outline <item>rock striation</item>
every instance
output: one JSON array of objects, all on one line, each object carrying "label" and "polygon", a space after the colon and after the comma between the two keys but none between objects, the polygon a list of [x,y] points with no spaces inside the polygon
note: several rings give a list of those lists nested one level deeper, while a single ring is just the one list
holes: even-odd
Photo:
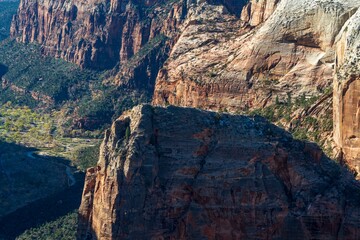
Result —
[{"label": "rock striation", "polygon": [[158,105],[175,105],[196,107],[213,110],[225,110],[234,112],[268,106],[274,103],[277,96],[280,100],[290,98],[294,99],[304,95],[308,98],[321,95],[331,86],[333,79],[333,71],[336,48],[334,42],[342,27],[352,16],[360,5],[360,0],[337,0],[333,1],[317,0],[256,0],[246,1],[224,0],[176,0],[168,2],[163,0],[116,1],[94,0],[85,2],[81,0],[59,1],[22,0],[12,24],[11,35],[22,42],[35,42],[41,44],[44,53],[73,62],[83,67],[102,69],[114,68],[109,74],[107,83],[139,89],[145,89],[152,93],[154,89],[153,104]]},{"label": "rock striation", "polygon": [[357,11],[348,22],[344,25],[342,30],[338,37],[336,47],[336,72],[334,82],[334,139],[338,147],[340,160],[343,160],[358,173],[360,173],[360,118],[359,114],[360,104],[360,95],[359,91],[360,87],[360,36],[359,32],[360,28],[360,10]]},{"label": "rock striation", "polygon": [[313,144],[292,139],[289,134],[259,117],[252,118],[225,114],[224,115],[187,108],[171,107],[163,108],[145,105],[136,107],[119,118],[106,133],[101,148],[100,157],[97,167],[88,170],[80,209],[78,239],[263,239],[357,239],[360,235],[359,225],[360,213],[360,186],[353,176],[325,156],[320,149]]},{"label": "rock striation", "polygon": [[203,5],[222,6],[229,15],[239,15],[246,1],[222,0],[194,1],[182,0],[167,1],[163,0],[113,0],[109,1],[101,0],[82,1],[82,0],[61,1],[43,0],[21,0],[18,12],[12,21],[11,36],[21,42],[28,43],[37,43],[42,46],[44,54],[61,58],[74,63],[84,68],[101,69],[113,69],[110,78],[110,83],[140,89],[149,89],[152,93],[158,72],[167,58],[172,47],[178,38],[189,10]]},{"label": "rock striation", "polygon": [[[34,42],[43,45],[43,53],[62,58],[68,61],[73,62],[83,67],[100,69],[111,68],[119,62],[124,62],[131,58],[146,43],[160,32],[159,22],[161,17],[146,15],[146,10],[162,2],[161,0],[155,1],[128,1],[130,0],[118,1],[114,0],[110,1],[95,0],[87,1],[78,0],[66,1],[62,0],[58,1],[21,0],[17,15],[14,18],[11,30],[11,35],[23,43]],[[159,9],[158,15],[166,14],[170,12],[160,12],[164,9]],[[178,21],[177,16],[174,16],[173,21]],[[169,8],[174,7],[170,3]],[[171,19],[168,25],[172,25]]]},{"label": "rock striation", "polygon": [[271,16],[280,0],[252,0],[248,2],[248,3],[243,9],[241,15],[241,20],[245,21],[247,23],[251,26],[257,26],[265,21]]},{"label": "rock striation", "polygon": [[360,0],[353,1],[339,0],[333,1],[313,0],[299,1],[295,0],[267,1],[253,0],[243,9],[241,17],[242,21],[222,14],[220,9],[214,7],[207,11],[188,13],[188,23],[172,50],[170,56],[159,73],[155,88],[153,103],[159,105],[170,104],[184,106],[198,107],[206,109],[235,111],[262,107],[275,103],[275,95],[282,99],[290,95],[293,99],[302,95],[311,96],[317,95],[332,84],[334,57],[334,42],[343,25],[355,12],[360,5]]}]

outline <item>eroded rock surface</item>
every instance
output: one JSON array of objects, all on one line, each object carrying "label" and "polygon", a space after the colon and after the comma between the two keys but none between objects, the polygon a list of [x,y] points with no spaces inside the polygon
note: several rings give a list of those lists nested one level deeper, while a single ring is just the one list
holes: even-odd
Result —
[{"label": "eroded rock surface", "polygon": [[235,111],[262,107],[274,103],[275,97],[284,98],[290,96],[294,99],[301,95],[312,96],[317,95],[332,83],[333,75],[334,51],[334,40],[345,22],[353,15],[360,4],[359,0],[351,1],[340,0],[334,1],[312,0],[303,1],[293,0],[269,1],[261,1],[253,0],[244,8],[241,20],[223,16],[220,10],[212,8],[212,14],[203,11],[199,14],[189,12],[188,17],[189,23],[182,33],[157,79],[154,96],[154,104],[164,105],[168,103],[176,105],[198,107],[206,109]]},{"label": "eroded rock surface", "polygon": [[[152,7],[156,4],[161,4],[162,0],[152,1],[118,1],[114,0],[110,1],[95,0],[89,1],[75,0],[69,1],[55,1],[21,0],[17,15],[14,18],[11,30],[12,36],[23,42],[35,42],[43,45],[43,53],[61,58],[75,63],[83,67],[87,67],[99,69],[114,67],[119,62],[124,62],[131,58],[145,44],[155,36],[159,34],[160,30],[163,26],[163,18],[168,15],[175,2],[165,7],[159,7],[157,12],[156,10],[153,15],[147,15],[147,9]],[[181,20],[176,16],[168,21],[168,25],[177,24],[175,22]]]},{"label": "eroded rock surface", "polygon": [[204,7],[221,7],[226,15],[239,16],[246,1],[222,0],[194,1],[182,0],[167,1],[163,0],[143,0],[133,1],[125,0],[117,1],[93,0],[89,1],[75,0],[68,1],[62,0],[58,1],[44,0],[21,0],[17,15],[14,17],[11,29],[11,35],[19,41],[26,43],[37,43],[42,46],[44,54],[62,58],[85,68],[102,69],[109,69],[114,68],[109,77],[109,83],[117,85],[122,85],[138,89],[149,89],[152,93],[159,69],[162,67],[184,26],[184,22],[188,17],[188,12],[192,9],[200,9]]},{"label": "eroded rock surface", "polygon": [[260,118],[251,118],[240,116],[224,115],[187,108],[170,107],[162,108],[145,105],[137,107],[121,116],[107,133],[101,147],[100,159],[96,168],[88,170],[80,212],[79,239],[90,237],[101,239],[309,239],[356,239],[360,234],[359,226],[360,212],[360,187],[352,175],[324,156],[320,149],[312,144],[294,140],[288,133]]},{"label": "eroded rock surface", "polygon": [[343,27],[342,31],[339,35],[337,43],[336,74],[334,84],[334,139],[340,151],[340,159],[344,160],[360,174],[360,88],[360,18],[360,9],[352,17]]},{"label": "eroded rock surface", "polygon": [[256,26],[262,23],[270,17],[275,10],[276,6],[280,1],[281,0],[252,0],[250,1],[249,1],[245,8],[242,10],[241,19],[242,20],[246,22],[251,26]]},{"label": "eroded rock surface", "polygon": [[294,99],[304,95],[308,98],[322,95],[326,88],[330,87],[333,80],[333,68],[335,56],[334,42],[342,27],[352,16],[360,5],[360,0],[337,0],[333,1],[319,0],[254,0],[248,1],[220,0],[195,1],[177,0],[168,2],[163,0],[141,1],[112,1],[96,0],[84,2],[80,0],[65,1],[35,0],[22,0],[12,25],[12,36],[23,42],[35,42],[42,45],[44,53],[66,59],[83,67],[98,68],[114,68],[109,74],[108,83],[139,89],[146,89],[151,93],[155,87],[153,103],[157,105],[165,105],[170,104],[216,110],[240,111],[268,106],[274,103],[277,96],[281,100],[290,97]]}]

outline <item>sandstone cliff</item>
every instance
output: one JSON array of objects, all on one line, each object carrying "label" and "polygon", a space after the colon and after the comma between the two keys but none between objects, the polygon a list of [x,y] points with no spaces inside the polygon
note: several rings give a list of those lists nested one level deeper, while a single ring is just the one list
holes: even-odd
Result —
[{"label": "sandstone cliff", "polygon": [[187,24],[157,79],[153,103],[163,105],[168,103],[176,105],[198,107],[217,110],[222,109],[233,111],[250,108],[258,108],[274,103],[275,97],[286,98],[289,94],[293,99],[304,94],[308,96],[317,95],[332,83],[333,73],[334,51],[333,43],[342,26],[352,15],[360,5],[360,1],[347,1],[343,0],[331,1],[314,0],[300,1],[295,0],[269,1],[258,1],[254,0],[244,8],[241,20],[223,16],[217,9],[199,14],[189,12]]},{"label": "sandstone cliff", "polygon": [[[21,42],[28,43],[36,43],[41,45],[44,54],[65,59],[84,68],[101,69],[109,69],[114,68],[121,73],[121,77],[116,77],[115,83],[137,88],[148,87],[152,90],[159,69],[166,59],[168,49],[165,40],[176,35],[176,30],[186,13],[186,0],[173,1],[169,3],[163,0],[142,1],[116,0],[109,1],[101,0],[84,1],[80,0],[67,1],[63,0],[57,1],[21,0],[17,14],[12,21],[11,36]],[[130,62],[131,68],[127,67]],[[118,73],[114,72],[112,77]],[[125,69],[122,69],[123,64]]]},{"label": "sandstone cliff", "polygon": [[222,0],[193,1],[179,0],[167,2],[162,0],[144,1],[111,1],[107,5],[105,0],[94,0],[85,3],[79,0],[65,1],[55,1],[22,0],[12,25],[12,36],[23,42],[36,42],[43,45],[43,53],[66,59],[83,67],[98,68],[114,68],[110,73],[107,83],[152,91],[155,85],[153,103],[157,105],[171,104],[176,105],[198,107],[206,109],[236,111],[264,107],[274,103],[276,96],[281,99],[291,98],[319,96],[333,81],[334,41],[344,23],[353,15],[360,4],[359,0],[350,1],[344,0],[329,1],[319,0],[252,0],[245,4],[246,1]]},{"label": "sandstone cliff", "polygon": [[248,2],[248,4],[242,9],[241,20],[242,20],[247,23],[251,26],[256,26],[262,23],[270,17],[274,11],[277,5],[280,0],[252,0]]},{"label": "sandstone cliff", "polygon": [[14,18],[11,31],[12,36],[23,42],[35,42],[43,45],[43,49],[44,53],[58,57],[60,57],[84,67],[103,68],[108,68],[114,66],[118,61],[128,59],[140,48],[142,44],[148,40],[150,33],[150,25],[140,24],[141,17],[139,9],[144,5],[135,5],[130,1],[112,1],[108,3],[100,0],[86,1],[55,1],[21,0],[17,15]]},{"label": "sandstone cliff", "polygon": [[96,168],[88,169],[80,210],[79,239],[84,239],[91,236],[100,239],[294,239],[356,239],[360,234],[358,226],[360,217],[360,187],[350,174],[330,160],[313,144],[293,140],[289,134],[260,118],[253,119],[241,116],[224,115],[187,108],[170,107],[160,108],[146,105],[137,107],[121,116],[107,133],[101,147],[100,159]]},{"label": "sandstone cliff", "polygon": [[218,0],[196,1],[178,0],[167,2],[162,0],[144,1],[111,1],[107,5],[105,0],[83,2],[79,0],[53,2],[55,1],[22,0],[18,12],[13,21],[11,35],[23,42],[35,42],[42,45],[44,53],[76,63],[82,67],[97,68],[115,68],[110,72],[108,83],[153,91],[156,82],[153,103],[161,105],[170,104],[218,110],[223,109],[234,111],[261,107],[273,104],[276,95],[283,99],[290,95],[295,98],[304,94],[311,96],[318,94],[331,84],[334,55],[333,44],[335,38],[344,23],[355,11],[359,4],[359,0],[351,1],[339,0],[332,2],[316,1],[274,0],[254,0],[248,1]]},{"label": "sandstone cliff", "polygon": [[228,15],[239,15],[246,1],[222,0],[194,1],[182,0],[169,1],[161,0],[141,0],[137,1],[123,0],[94,0],[85,2],[81,0],[57,1],[22,0],[17,14],[12,21],[11,36],[22,42],[34,42],[42,45],[44,54],[62,58],[85,68],[102,69],[110,69],[115,67],[110,75],[110,84],[123,85],[137,89],[142,88],[153,90],[158,72],[167,58],[170,51],[183,27],[184,22],[190,9],[199,8],[205,6],[222,6]]},{"label": "sandstone cliff", "polygon": [[359,114],[360,104],[360,95],[359,91],[360,87],[360,33],[359,35],[360,10],[359,9],[344,26],[338,37],[336,50],[337,55],[336,60],[336,74],[334,82],[334,139],[339,149],[339,156],[341,160],[344,160],[360,174],[360,118]]}]

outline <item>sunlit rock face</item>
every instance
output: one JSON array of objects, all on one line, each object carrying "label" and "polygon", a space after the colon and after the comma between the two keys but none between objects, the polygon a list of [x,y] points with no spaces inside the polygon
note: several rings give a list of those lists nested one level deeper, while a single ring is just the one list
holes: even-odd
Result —
[{"label": "sunlit rock face", "polygon": [[[139,8],[146,8],[150,7],[158,1],[142,1],[114,0],[110,1],[98,0],[85,1],[81,0],[76,0],[68,1],[62,0],[56,1],[46,0],[42,1],[34,0],[21,0],[17,15],[14,18],[11,30],[11,35],[20,41],[25,42],[35,42],[42,45],[44,53],[65,59],[84,67],[101,69],[114,67],[119,61],[125,61],[138,51],[143,44],[149,41],[150,35],[158,34],[152,26],[151,19],[141,15]],[[140,23],[143,20],[151,20],[146,24]]]},{"label": "sunlit rock face", "polygon": [[28,43],[36,43],[41,45],[44,54],[61,58],[74,63],[84,68],[101,69],[113,69],[109,76],[108,82],[115,85],[148,90],[152,94],[158,73],[185,26],[186,20],[191,9],[197,9],[213,7],[221,7],[224,14],[239,17],[246,1],[232,0],[210,0],[206,1],[180,0],[169,1],[163,0],[139,0],[135,1],[123,0],[93,0],[89,1],[77,0],[66,1],[62,0],[57,1],[47,0],[22,0],[17,13],[13,20],[11,30],[11,36],[21,42]]},{"label": "sunlit rock face", "polygon": [[334,138],[340,152],[340,158],[356,171],[360,174],[360,89],[360,12],[359,9],[344,26],[338,37],[336,47],[336,71],[334,83]]},{"label": "sunlit rock face", "polygon": [[293,140],[289,134],[259,117],[254,119],[249,117],[219,114],[187,108],[170,107],[162,108],[145,105],[136,107],[119,118],[105,135],[101,148],[100,158],[97,167],[88,170],[80,209],[78,239],[174,239],[352,239],[360,234],[358,226],[360,217],[360,187],[351,174],[327,158],[316,145]]},{"label": "sunlit rock face", "polygon": [[241,15],[241,20],[242,20],[249,23],[248,24],[252,26],[256,26],[260,24],[269,18],[275,10],[276,7],[280,0],[252,0],[250,1],[249,1],[245,8],[243,8]]},{"label": "sunlit rock face", "polygon": [[254,0],[244,7],[240,20],[224,14],[221,8],[210,8],[206,10],[189,12],[187,24],[164,66],[159,73],[156,83],[153,103],[160,105],[172,104],[176,105],[198,107],[205,109],[217,110],[224,109],[235,112],[239,110],[258,108],[272,104],[277,96],[281,99],[289,95],[294,99],[302,95],[313,96],[331,86],[333,79],[333,71],[335,52],[335,39],[345,22],[353,15],[360,4],[358,0],[354,1],[347,1],[343,0],[333,1],[314,0],[308,1],[287,0],[275,1],[258,1]]},{"label": "sunlit rock face", "polygon": [[273,104],[276,98],[285,99],[289,96],[294,99],[305,94],[308,97],[318,95],[332,84],[336,48],[334,42],[341,29],[356,11],[360,4],[359,0],[337,0],[333,1],[317,0],[257,0],[245,1],[223,0],[176,0],[168,2],[161,0],[132,1],[126,0],[61,1],[39,0],[22,0],[12,25],[12,36],[22,42],[35,42],[41,44],[44,53],[65,59],[84,67],[100,69],[115,67],[108,80],[110,84],[148,90],[150,94],[154,93],[153,101],[154,105],[172,105],[199,107],[203,109],[237,111],[264,107]]}]

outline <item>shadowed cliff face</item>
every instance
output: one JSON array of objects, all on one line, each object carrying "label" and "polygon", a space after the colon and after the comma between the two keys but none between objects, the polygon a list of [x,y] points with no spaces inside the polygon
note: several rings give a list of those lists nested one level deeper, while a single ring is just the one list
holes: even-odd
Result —
[{"label": "shadowed cliff face", "polygon": [[90,236],[102,239],[280,239],[355,239],[360,236],[358,221],[360,217],[360,186],[349,173],[325,157],[321,151],[313,144],[293,140],[289,134],[260,118],[253,119],[241,116],[223,115],[188,108],[139,106],[120,117],[106,134],[101,150],[98,166],[88,170],[80,211],[79,240]]},{"label": "shadowed cliff face", "polygon": [[360,36],[359,32],[360,10],[359,9],[348,22],[343,27],[342,32],[338,35],[337,44],[336,73],[334,81],[334,139],[339,149],[340,153],[339,157],[347,162],[349,166],[359,173],[360,173],[360,117],[359,115],[360,103]]},{"label": "shadowed cliff face", "polygon": [[[247,0],[208,0],[207,2],[211,4],[221,4],[225,6],[229,11],[230,12],[238,16],[240,16],[241,12],[243,8],[249,1]],[[200,2],[199,0],[198,2]]]}]

